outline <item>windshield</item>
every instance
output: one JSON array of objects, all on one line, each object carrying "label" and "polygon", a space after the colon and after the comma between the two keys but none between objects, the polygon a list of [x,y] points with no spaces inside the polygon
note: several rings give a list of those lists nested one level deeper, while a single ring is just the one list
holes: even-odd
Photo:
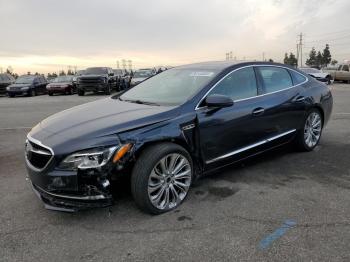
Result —
[{"label": "windshield", "polygon": [[321,71],[317,69],[311,68],[301,68],[302,71],[306,73],[320,73]]},{"label": "windshield", "polygon": [[53,83],[58,83],[67,82],[71,82],[73,77],[74,76],[60,76],[56,78],[51,81]]},{"label": "windshield", "polygon": [[146,78],[152,76],[152,71],[150,70],[139,70],[141,71],[136,71],[133,76],[135,78]]},{"label": "windshield", "polygon": [[16,81],[15,82],[15,83],[20,84],[28,84],[32,83],[35,77],[36,76],[24,75],[26,76],[22,76],[18,77]]},{"label": "windshield", "polygon": [[214,78],[218,72],[213,70],[179,69],[171,69],[155,76],[139,84],[123,94],[120,98],[120,100],[130,100],[131,102],[146,103],[152,103],[162,105],[178,105],[182,104],[188,100]]},{"label": "windshield", "polygon": [[86,75],[92,75],[97,74],[95,75],[104,74],[108,74],[107,69],[108,68],[99,67],[96,67],[92,68],[87,68],[84,73]]}]

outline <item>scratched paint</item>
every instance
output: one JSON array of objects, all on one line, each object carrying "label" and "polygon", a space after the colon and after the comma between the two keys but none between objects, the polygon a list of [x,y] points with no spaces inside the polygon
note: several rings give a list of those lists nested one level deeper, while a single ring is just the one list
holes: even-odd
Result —
[{"label": "scratched paint", "polygon": [[289,229],[293,228],[296,224],[296,222],[292,220],[287,220],[285,221],[284,221],[283,225],[277,229],[271,234],[262,239],[259,244],[259,248],[262,250],[266,249],[275,241],[284,235]]}]

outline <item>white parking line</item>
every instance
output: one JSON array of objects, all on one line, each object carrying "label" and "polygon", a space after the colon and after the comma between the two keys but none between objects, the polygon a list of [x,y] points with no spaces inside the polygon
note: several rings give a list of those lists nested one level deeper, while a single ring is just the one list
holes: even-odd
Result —
[{"label": "white parking line", "polygon": [[10,127],[8,128],[0,128],[0,130],[15,130],[26,129],[30,129],[33,127]]}]

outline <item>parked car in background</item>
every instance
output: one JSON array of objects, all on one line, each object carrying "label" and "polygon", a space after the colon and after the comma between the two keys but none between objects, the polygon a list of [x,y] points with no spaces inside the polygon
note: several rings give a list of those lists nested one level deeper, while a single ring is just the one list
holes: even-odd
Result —
[{"label": "parked car in background", "polygon": [[6,73],[2,73],[1,75],[0,73],[0,94],[6,94],[6,87],[14,83],[15,81],[14,77],[11,75]]},{"label": "parked car in background", "polygon": [[313,77],[317,80],[321,82],[328,83],[326,84],[331,84],[333,80],[330,73],[326,72],[324,72],[321,70],[313,68],[307,67],[300,67],[302,68],[298,68],[302,71]]},{"label": "parked car in background", "polygon": [[46,87],[49,97],[56,93],[67,94],[73,95],[76,91],[76,88],[74,84],[73,83],[73,77],[75,76],[69,75],[65,76],[59,76],[51,81]]},{"label": "parked car in background", "polygon": [[36,193],[45,204],[46,208],[64,211],[74,211],[85,208],[109,206],[113,203],[113,190],[121,177],[127,176],[130,180],[132,194],[137,205],[147,213],[160,214],[177,208],[185,199],[193,182],[198,178],[220,168],[290,142],[294,143],[301,151],[312,151],[319,143],[323,129],[330,118],[333,104],[332,94],[329,88],[312,77],[294,68],[282,64],[261,62],[236,63],[229,61],[188,64],[168,70],[149,79],[121,94],[75,107],[56,114],[42,121],[28,132],[25,148],[25,161],[30,180]]},{"label": "parked car in background", "polygon": [[157,74],[157,72],[155,68],[149,68],[145,69],[140,69],[135,71],[131,79],[130,83],[130,87],[131,87],[135,86],[149,78]]},{"label": "parked car in background", "polygon": [[99,92],[103,92],[108,95],[111,94],[112,89],[115,84],[115,80],[114,73],[112,68],[106,67],[92,67],[85,69],[82,75],[78,77],[77,82],[77,91],[79,96],[83,96],[87,92],[91,91],[95,93]]},{"label": "parked car in background", "polygon": [[340,64],[337,69],[338,70],[330,70],[324,69],[324,72],[326,72],[330,74],[333,80],[337,81],[341,81],[345,82],[350,83],[350,64]]},{"label": "parked car in background", "polygon": [[11,97],[15,97],[16,95],[20,95],[35,96],[39,94],[46,94],[46,87],[48,83],[44,76],[38,75],[22,75],[17,78],[14,84],[11,85],[6,88],[8,96]]},{"label": "parked car in background", "polygon": [[73,77],[73,83],[76,87],[77,83],[77,80],[79,76],[83,75],[85,70],[78,70],[74,76]]},{"label": "parked car in background", "polygon": [[116,80],[116,90],[119,91],[120,91],[126,88],[126,83],[130,82],[129,81],[129,79],[127,79],[128,71],[125,69],[113,69]]}]

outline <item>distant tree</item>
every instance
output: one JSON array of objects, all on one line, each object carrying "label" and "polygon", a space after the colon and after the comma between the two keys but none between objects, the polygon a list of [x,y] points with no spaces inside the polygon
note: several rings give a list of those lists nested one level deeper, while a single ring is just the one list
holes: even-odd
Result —
[{"label": "distant tree", "polygon": [[305,63],[307,63],[305,64],[311,67],[312,66],[316,66],[316,60],[317,54],[315,48],[313,47],[310,52],[309,54],[309,58],[307,59]]},{"label": "distant tree", "polygon": [[321,65],[324,66],[326,66],[331,63],[332,57],[330,51],[329,45],[327,43],[326,46],[322,53],[322,61]]},{"label": "distant tree", "polygon": [[36,76],[40,75],[37,71],[35,74]]},{"label": "distant tree", "polygon": [[274,60],[270,58],[268,61],[269,62],[274,62]]},{"label": "distant tree", "polygon": [[68,69],[67,74],[68,75],[74,75],[74,71],[70,69]]},{"label": "distant tree", "polygon": [[31,75],[31,72],[29,71],[28,70],[27,75]]},{"label": "distant tree", "polygon": [[338,62],[338,61],[334,59],[331,61],[331,65],[333,65],[333,66],[337,64]]},{"label": "distant tree", "polygon": [[50,75],[52,75],[52,77],[57,77],[58,76],[56,72],[54,72]]},{"label": "distant tree", "polygon": [[66,74],[64,70],[62,70],[59,72],[59,76],[65,76]]},{"label": "distant tree", "polygon": [[321,52],[319,51],[318,50],[316,58],[316,62],[314,66],[318,68],[321,68],[323,63],[323,57]]},{"label": "distant tree", "polygon": [[284,61],[284,65],[285,64],[293,66],[297,66],[297,59],[293,53],[291,52],[289,55],[289,57],[287,53],[285,53]]}]

